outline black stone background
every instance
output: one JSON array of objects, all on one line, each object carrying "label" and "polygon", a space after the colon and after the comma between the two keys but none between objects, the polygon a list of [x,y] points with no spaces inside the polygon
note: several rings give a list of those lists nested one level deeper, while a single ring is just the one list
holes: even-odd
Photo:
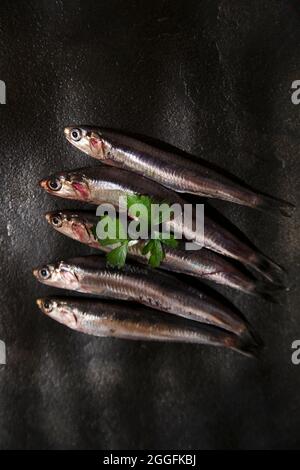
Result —
[{"label": "black stone background", "polygon": [[7,105],[0,105],[1,227],[1,282],[0,337],[7,345],[7,366],[0,366],[0,448],[87,449],[263,449],[298,448],[300,443],[300,368],[291,364],[291,342],[300,338],[299,303],[299,211],[291,220],[220,202],[212,203],[265,252],[288,268],[292,289],[283,295],[281,305],[276,306],[225,290],[226,295],[239,306],[263,337],[267,346],[260,361],[251,361],[232,352],[191,345],[149,344],[88,337],[67,329],[41,314],[35,305],[35,297],[55,291],[37,283],[31,273],[32,267],[42,262],[89,252],[86,248],[52,231],[43,218],[44,211],[61,207],[74,207],[73,203],[52,199],[36,185],[40,178],[58,169],[98,164],[70,146],[64,139],[63,127],[70,123],[91,123],[151,136],[203,157],[238,176],[255,188],[296,203],[299,198],[299,107],[291,104],[291,83],[300,78],[300,13],[296,2],[284,0],[235,0],[45,1],[0,1],[0,77],[7,85]]}]

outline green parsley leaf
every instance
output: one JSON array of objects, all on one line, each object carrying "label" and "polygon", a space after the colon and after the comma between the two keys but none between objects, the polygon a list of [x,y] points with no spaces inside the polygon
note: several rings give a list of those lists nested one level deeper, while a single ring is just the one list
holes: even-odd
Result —
[{"label": "green parsley leaf", "polygon": [[98,243],[102,246],[104,247],[107,246],[115,245],[120,243],[120,240],[118,239],[113,239],[108,238],[101,240],[102,239],[98,239]]},{"label": "green parsley leaf", "polygon": [[171,247],[172,248],[176,248],[178,245],[178,240],[174,238],[174,235],[172,234],[170,234],[170,238],[162,238],[162,234],[160,234],[160,239],[161,243]]},{"label": "green parsley leaf", "polygon": [[165,255],[162,246],[161,241],[156,239],[152,239],[146,243],[142,250],[142,254],[146,255],[150,253],[149,262],[150,266],[154,268],[158,267],[165,257]]},{"label": "green parsley leaf", "polygon": [[113,267],[121,268],[125,266],[128,249],[128,241],[124,241],[120,246],[114,249],[108,253],[106,255],[107,264]]}]

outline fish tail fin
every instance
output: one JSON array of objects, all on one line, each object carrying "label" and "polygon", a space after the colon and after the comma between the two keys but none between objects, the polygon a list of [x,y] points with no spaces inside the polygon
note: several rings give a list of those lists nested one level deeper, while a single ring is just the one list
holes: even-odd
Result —
[{"label": "fish tail fin", "polygon": [[273,285],[264,281],[257,281],[253,290],[252,293],[269,302],[271,302],[275,304],[280,304],[279,299],[278,301],[277,295],[281,293],[283,291],[287,288],[283,285]]},{"label": "fish tail fin", "polygon": [[240,336],[236,336],[234,341],[236,345],[232,348],[235,349],[245,356],[253,358],[258,358],[264,346],[263,342],[256,332],[251,328],[245,332]]},{"label": "fish tail fin", "polygon": [[266,280],[282,288],[286,288],[287,274],[283,267],[273,261],[265,255],[259,253],[256,257],[253,263],[251,263],[252,268],[262,275]]},{"label": "fish tail fin", "polygon": [[269,196],[265,195],[261,195],[258,199],[256,206],[259,210],[261,210],[265,212],[276,212],[286,217],[291,217],[295,208],[295,205],[286,201]]}]

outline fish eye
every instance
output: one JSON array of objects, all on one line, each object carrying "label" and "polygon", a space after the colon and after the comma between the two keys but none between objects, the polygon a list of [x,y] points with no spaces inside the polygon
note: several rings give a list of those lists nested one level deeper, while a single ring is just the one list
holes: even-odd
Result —
[{"label": "fish eye", "polygon": [[54,179],[49,180],[47,184],[50,190],[55,191],[59,191],[61,189],[62,185],[59,179],[58,178],[54,178]]},{"label": "fish eye", "polygon": [[43,305],[45,310],[48,312],[50,312],[53,308],[52,302],[49,300],[45,300]]},{"label": "fish eye", "polygon": [[60,216],[53,216],[51,219],[51,223],[56,227],[61,227],[62,225],[62,220]]},{"label": "fish eye", "polygon": [[72,140],[77,141],[79,141],[81,139],[82,135],[82,133],[80,129],[74,128],[71,132],[71,136]]},{"label": "fish eye", "polygon": [[46,280],[47,279],[51,276],[51,273],[48,267],[44,267],[40,269],[39,273],[42,279]]}]

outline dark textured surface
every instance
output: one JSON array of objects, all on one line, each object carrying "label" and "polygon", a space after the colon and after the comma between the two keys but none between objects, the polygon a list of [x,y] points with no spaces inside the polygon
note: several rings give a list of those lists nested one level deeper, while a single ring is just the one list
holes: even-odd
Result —
[{"label": "dark textured surface", "polygon": [[222,448],[297,448],[300,444],[300,368],[291,364],[291,342],[300,338],[299,302],[299,211],[291,219],[277,218],[220,202],[214,204],[265,252],[289,269],[292,290],[282,297],[282,305],[274,306],[230,292],[225,292],[244,312],[261,334],[267,346],[261,359],[255,362],[229,352],[191,345],[147,344],[86,337],[69,330],[39,314],[34,298],[53,290],[38,284],[31,274],[32,266],[57,257],[86,253],[86,249],[50,230],[43,218],[44,211],[60,207],[72,207],[72,203],[51,199],[38,188],[37,180],[56,169],[96,164],[64,141],[62,130],[69,123],[89,123],[123,129],[157,138],[214,162],[243,179],[252,186],[296,203],[299,192],[300,108],[291,104],[291,82],[300,78],[300,14],[292,1],[247,0],[199,1],[41,1],[11,2],[2,0],[0,7],[0,78],[7,84],[7,105],[0,105],[1,193],[1,295],[0,336],[7,344],[7,366],[0,366],[0,448],[105,448],[109,449]]}]

